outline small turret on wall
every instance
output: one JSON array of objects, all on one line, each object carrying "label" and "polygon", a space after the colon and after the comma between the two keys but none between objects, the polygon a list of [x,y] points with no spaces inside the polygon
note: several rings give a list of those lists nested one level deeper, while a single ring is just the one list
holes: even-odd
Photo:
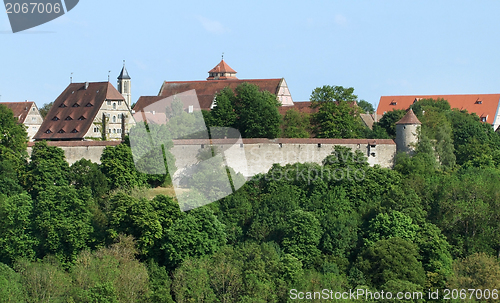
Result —
[{"label": "small turret on wall", "polygon": [[421,123],[411,109],[409,109],[405,116],[396,123],[396,140],[397,152],[413,153],[418,142],[418,130],[421,125]]}]

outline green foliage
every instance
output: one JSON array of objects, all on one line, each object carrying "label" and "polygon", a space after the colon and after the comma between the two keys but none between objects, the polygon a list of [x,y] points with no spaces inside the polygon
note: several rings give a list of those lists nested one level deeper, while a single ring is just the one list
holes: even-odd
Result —
[{"label": "green foliage", "polygon": [[170,268],[175,267],[188,257],[197,257],[213,253],[226,243],[226,235],[224,231],[225,227],[214,215],[207,207],[201,207],[193,210],[173,223],[171,227],[166,232],[164,239],[164,243],[162,247],[166,256],[167,266]]},{"label": "green foliage", "polygon": [[123,236],[118,239],[118,242],[107,248],[102,248],[92,253],[89,251],[82,251],[79,255],[70,273],[73,285],[72,289],[73,297],[77,302],[107,302],[111,303],[120,302],[138,302],[148,294],[148,272],[145,264],[139,262],[135,257],[137,252],[134,246],[134,242],[132,238]]},{"label": "green foliage", "polygon": [[37,254],[40,258],[49,254],[54,254],[57,258],[64,266],[68,266],[76,257],[81,250],[87,248],[89,243],[92,241],[91,236],[93,229],[91,222],[92,216],[89,205],[90,200],[80,197],[76,190],[72,187],[66,186],[51,186],[40,192],[35,202],[33,209],[33,229],[34,235],[39,243],[37,250]]},{"label": "green foliage", "polygon": [[30,196],[26,194],[21,194],[7,198],[4,196],[0,196],[0,262],[11,265],[16,259],[20,258],[33,259],[35,255],[34,247],[37,243],[31,232],[30,219],[33,207],[32,201]]},{"label": "green foliage", "polygon": [[22,303],[26,302],[26,298],[24,292],[23,286],[21,280],[21,276],[8,266],[4,264],[0,263],[0,303]]},{"label": "green foliage", "polygon": [[229,87],[225,87],[221,92],[216,95],[215,102],[215,106],[210,112],[213,119],[212,126],[225,127],[231,127],[236,124],[237,115],[235,111],[234,105],[235,97],[234,93]]},{"label": "green foliage", "polygon": [[[454,271],[454,275],[450,280],[448,286],[449,288],[458,289],[476,289],[481,291],[498,289],[500,286],[500,267],[497,258],[483,253],[477,253],[471,255],[464,259],[455,260],[453,265]],[[480,301],[492,302],[496,301],[491,295],[489,299],[477,300]]]},{"label": "green foliage", "polygon": [[27,133],[23,124],[18,123],[18,119],[13,116],[13,111],[3,105],[0,105],[0,145],[2,148],[2,153],[7,151],[3,150],[4,147],[16,155],[24,159],[27,157],[26,146],[27,148]]},{"label": "green foliage", "polygon": [[314,264],[316,258],[320,256],[320,251],[317,247],[322,236],[322,230],[319,221],[313,214],[300,210],[296,210],[290,214],[284,229],[284,236],[282,244],[285,251],[296,257],[307,266]]},{"label": "green foliage", "polygon": [[339,101],[353,102],[357,100],[357,95],[354,95],[354,88],[350,87],[351,88],[345,88],[341,86],[335,86],[325,85],[322,87],[318,87],[314,89],[310,97],[310,101],[313,102],[313,106],[315,107],[322,103],[326,103],[330,102]]},{"label": "green foliage", "polygon": [[424,285],[425,275],[422,265],[418,260],[418,251],[412,243],[397,237],[381,240],[366,248],[358,262],[358,267],[362,269],[365,275],[371,279],[373,286],[379,287],[391,281],[398,280],[407,281],[422,286]]},{"label": "green foliage", "polygon": [[274,138],[278,137],[280,133],[281,117],[278,110],[280,104],[275,95],[267,91],[259,91],[258,86],[247,83],[243,83],[236,88],[233,104],[235,112],[238,117],[235,123],[235,128],[239,130],[243,137],[248,138]]},{"label": "green foliage", "polygon": [[295,109],[289,109],[285,114],[283,118],[283,126],[282,137],[289,138],[309,138],[311,130],[310,129],[310,115],[306,113],[301,113]]},{"label": "green foliage", "polygon": [[358,106],[365,112],[363,113],[372,114],[375,112],[375,111],[372,104],[364,100],[361,100],[357,102]]},{"label": "green foliage", "polygon": [[391,139],[395,139],[396,135],[396,130],[395,123],[399,121],[406,113],[404,110],[392,110],[392,111],[385,113],[379,121],[374,123],[373,128],[374,132],[377,128],[377,133],[381,133],[383,134],[378,128],[380,127],[385,130],[385,132]]},{"label": "green foliage", "polygon": [[86,188],[92,192],[92,196],[94,199],[103,198],[109,190],[108,182],[106,177],[101,171],[98,164],[94,163],[86,159],[82,159],[72,164],[69,172],[71,183],[78,190]]},{"label": "green foliage", "polygon": [[33,146],[30,163],[28,164],[27,177],[27,188],[35,200],[39,193],[39,192],[53,186],[68,186],[70,178],[69,175],[69,166],[65,158],[64,151],[58,147],[52,146],[48,146],[46,142],[42,141],[43,142],[38,142]]},{"label": "green foliage", "polygon": [[413,223],[410,217],[398,211],[391,211],[388,213],[381,213],[379,214],[369,222],[369,228],[365,244],[369,246],[380,240],[384,240],[396,237],[406,240],[410,242],[414,242],[419,227]]},{"label": "green foliage", "polygon": [[124,144],[121,144],[114,147],[106,146],[101,156],[101,170],[107,178],[111,189],[122,188],[130,188],[144,186],[145,184],[145,179],[144,175],[138,172],[134,164],[132,153],[130,147]]},{"label": "green foliage", "polygon": [[21,276],[21,283],[27,296],[27,302],[34,303],[45,302],[43,303],[54,302],[61,303],[66,302],[70,297],[71,283],[71,279],[69,275],[54,258],[47,257],[40,261],[36,262],[30,262],[26,260],[21,260],[15,264],[14,268]]}]

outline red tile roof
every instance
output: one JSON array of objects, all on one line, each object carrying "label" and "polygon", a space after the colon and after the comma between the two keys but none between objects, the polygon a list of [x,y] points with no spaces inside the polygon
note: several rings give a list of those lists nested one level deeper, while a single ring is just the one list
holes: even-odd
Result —
[{"label": "red tile roof", "polygon": [[486,122],[492,124],[494,123],[495,116],[500,100],[500,94],[471,94],[467,95],[423,95],[401,96],[381,96],[377,110],[377,114],[382,115],[386,112],[392,111],[394,109],[401,109],[406,110],[413,104],[415,100],[432,98],[433,99],[443,99],[447,100],[452,108],[456,108],[462,110],[466,110],[470,113],[475,113],[480,117],[486,118]]},{"label": "red tile roof", "polygon": [[146,107],[161,99],[185,92],[192,90],[196,91],[197,96],[199,103],[201,109],[210,110],[215,95],[227,86],[234,90],[239,85],[246,82],[256,85],[263,91],[266,90],[276,95],[278,92],[283,78],[278,79],[259,79],[237,80],[221,80],[199,81],[184,81],[164,82],[161,88],[158,96],[148,96],[140,98],[134,107],[134,111],[138,112],[142,110]]},{"label": "red tile roof", "polygon": [[3,105],[9,108],[13,111],[14,117],[18,118],[19,123],[24,123],[26,117],[34,103],[35,102],[29,101],[30,102],[26,101],[27,102],[0,102],[0,105]]},{"label": "red tile roof", "polygon": [[123,96],[108,82],[94,82],[89,84],[86,89],[86,83],[71,83],[54,102],[37,133],[34,137],[35,140],[82,140],[93,122],[104,101],[109,100],[124,101]]},{"label": "red tile roof", "polygon": [[397,122],[394,124],[417,124],[421,125],[421,123],[418,119],[414,113],[412,109],[411,109],[405,114],[406,115]]},{"label": "red tile roof", "polygon": [[312,108],[310,107],[312,103],[313,102],[306,101],[308,102],[294,102],[294,106],[281,106],[279,107],[279,111],[282,116],[284,116],[288,110],[293,109],[294,109],[301,113],[305,113],[310,114],[318,112],[318,108]]},{"label": "red tile roof", "polygon": [[233,69],[222,59],[220,63],[208,72],[211,73],[238,73]]}]

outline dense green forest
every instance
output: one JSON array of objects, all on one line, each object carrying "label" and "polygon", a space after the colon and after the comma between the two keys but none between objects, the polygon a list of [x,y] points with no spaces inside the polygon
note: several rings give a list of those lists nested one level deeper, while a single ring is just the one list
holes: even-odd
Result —
[{"label": "dense green forest", "polygon": [[[146,175],[136,171],[128,143],[106,148],[99,165],[83,159],[68,166],[62,150],[42,142],[36,144],[28,162],[26,132],[7,108],[0,105],[0,302],[289,302],[298,291],[310,295],[325,290],[347,292],[354,290],[428,293],[440,290],[440,301],[456,301],[443,299],[443,289],[474,289],[489,290],[490,301],[494,301],[494,289],[500,288],[500,136],[475,115],[452,109],[445,100],[421,100],[411,106],[422,123],[419,143],[413,156],[398,153],[394,170],[368,166],[363,154],[340,147],[321,164],[275,165],[267,174],[256,176],[235,193],[211,204],[181,213],[175,198],[159,195],[149,199],[147,189],[169,181],[167,177]],[[392,112],[375,127],[389,137],[401,112]],[[425,297],[404,302],[431,301]],[[220,113],[219,120],[234,121]],[[186,193],[196,199],[204,199],[194,193]],[[349,297],[341,302],[356,302]]]}]

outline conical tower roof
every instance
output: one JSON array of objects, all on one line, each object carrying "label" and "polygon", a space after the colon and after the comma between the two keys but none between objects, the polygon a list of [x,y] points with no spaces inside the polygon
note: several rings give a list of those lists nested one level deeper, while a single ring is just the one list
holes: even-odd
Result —
[{"label": "conical tower roof", "polygon": [[411,108],[407,111],[407,112],[405,116],[397,122],[396,121],[397,126],[399,124],[416,124],[421,125],[421,123],[416,116]]}]

